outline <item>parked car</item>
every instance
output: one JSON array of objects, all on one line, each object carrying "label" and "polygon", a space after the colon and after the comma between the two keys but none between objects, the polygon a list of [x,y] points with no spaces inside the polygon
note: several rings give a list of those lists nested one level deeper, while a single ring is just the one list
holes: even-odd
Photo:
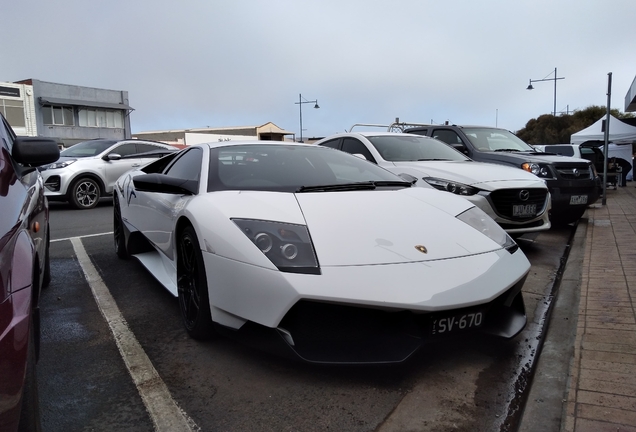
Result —
[{"label": "parked car", "polygon": [[46,189],[45,194],[50,201],[68,201],[75,209],[91,209],[97,205],[101,197],[112,195],[114,184],[118,177],[129,170],[143,165],[169,152],[174,152],[178,150],[170,145],[157,142],[137,140],[116,140],[96,139],[78,143],[62,151],[58,161],[40,168]]},{"label": "parked car", "polygon": [[320,140],[316,144],[363,156],[366,159],[396,174],[407,174],[415,177],[417,186],[430,187],[459,195],[467,199],[484,211],[511,235],[517,235],[550,229],[549,219],[550,197],[545,181],[530,173],[510,167],[476,162],[442,142],[433,138],[415,135],[384,132],[369,132],[357,133],[351,132],[338,134]]},{"label": "parked car", "polygon": [[331,363],[397,362],[405,360],[425,342],[475,331],[510,338],[523,329],[526,319],[521,289],[531,266],[523,253],[503,229],[471,202],[449,193],[417,187],[386,170],[350,154],[320,146],[263,141],[247,142],[232,141],[195,145],[123,175],[116,184],[114,199],[114,242],[118,257],[135,256],[179,301],[182,320],[189,335],[200,340],[213,336],[216,332],[231,335],[310,362]]},{"label": "parked car", "polygon": [[593,163],[594,166],[598,173],[603,172],[603,166],[605,159],[602,151],[598,145],[570,144],[550,144],[548,145],[532,145],[532,147],[539,151],[546,153],[559,155],[583,159],[585,159]]},{"label": "parked car", "polygon": [[569,223],[578,220],[583,214],[588,206],[598,200],[600,180],[594,167],[589,161],[583,159],[565,158],[538,152],[511,132],[504,129],[479,126],[437,125],[421,125],[412,127],[402,123],[403,132],[434,137],[449,144],[475,161],[495,163],[523,169],[545,180],[551,195],[552,205],[550,220],[554,223]]},{"label": "parked car", "polygon": [[[615,189],[618,184],[625,186],[628,178],[628,175],[632,169],[632,164],[623,158],[619,157],[613,157],[611,151],[612,143],[610,146],[610,157],[606,159],[602,150],[604,143],[599,141],[589,141],[579,144],[561,144],[539,145],[533,145],[534,148],[542,152],[584,159],[589,160],[594,166],[599,176],[603,175],[605,169],[604,164],[607,163],[608,184],[612,183]],[[629,146],[628,154],[627,158],[631,158],[631,146]]]},{"label": "parked car", "polygon": [[40,430],[40,420],[36,373],[36,363],[39,353],[40,328],[39,308],[40,290],[50,282],[48,206],[41,177],[35,167],[54,162],[60,156],[56,141],[37,138],[16,137],[8,123],[0,113],[0,432]]}]

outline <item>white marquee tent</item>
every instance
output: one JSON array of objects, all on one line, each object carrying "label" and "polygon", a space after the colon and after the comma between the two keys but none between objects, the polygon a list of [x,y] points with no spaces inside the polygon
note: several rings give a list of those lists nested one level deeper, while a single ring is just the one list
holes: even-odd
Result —
[{"label": "white marquee tent", "polygon": [[[636,127],[627,124],[610,115],[609,130],[609,137],[608,141],[615,144],[631,144],[636,142]],[[571,144],[580,144],[587,141],[605,141],[604,133],[602,130],[602,126],[605,116],[604,116],[592,125],[576,133],[571,135]]]},{"label": "white marquee tent", "polygon": [[[632,143],[636,143],[636,127],[629,125],[610,115],[608,141],[610,144],[608,148],[609,157],[623,158],[632,165]],[[606,118],[605,116],[590,126],[576,133],[571,135],[571,144],[579,144],[589,141],[599,141],[604,142],[605,136],[601,126]],[[634,177],[631,169],[627,176],[628,181]]]}]

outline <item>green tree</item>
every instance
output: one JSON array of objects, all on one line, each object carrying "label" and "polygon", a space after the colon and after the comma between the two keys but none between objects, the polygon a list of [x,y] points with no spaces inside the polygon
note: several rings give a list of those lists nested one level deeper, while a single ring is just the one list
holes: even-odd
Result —
[{"label": "green tree", "polygon": [[[569,143],[571,135],[580,131],[593,124],[602,117],[606,115],[606,108],[602,106],[590,106],[582,110],[578,110],[570,115],[565,114],[556,117],[550,114],[542,115],[536,119],[532,119],[527,122],[525,127],[516,133],[521,139],[530,144],[550,144]],[[617,118],[635,118],[634,114],[630,113],[622,113],[616,109],[610,109],[611,115]]]}]

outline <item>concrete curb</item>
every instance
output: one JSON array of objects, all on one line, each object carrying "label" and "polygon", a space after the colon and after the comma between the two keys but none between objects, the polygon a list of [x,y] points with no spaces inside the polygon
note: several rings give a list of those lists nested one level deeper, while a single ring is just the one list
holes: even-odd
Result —
[{"label": "concrete curb", "polygon": [[560,432],[565,413],[570,369],[572,365],[577,328],[581,283],[581,270],[585,253],[585,246],[588,220],[585,215],[578,223],[570,248],[562,277],[555,276],[555,285],[552,291],[556,298],[554,308],[545,326],[547,330],[535,371],[518,430],[520,432]]}]

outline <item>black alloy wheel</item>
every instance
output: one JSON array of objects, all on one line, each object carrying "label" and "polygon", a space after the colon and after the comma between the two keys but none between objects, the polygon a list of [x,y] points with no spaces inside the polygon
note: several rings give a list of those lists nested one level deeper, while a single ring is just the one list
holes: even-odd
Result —
[{"label": "black alloy wheel", "polygon": [[194,229],[188,225],[179,236],[178,245],[177,270],[177,284],[180,309],[183,322],[188,333],[192,338],[200,340],[208,339],[214,335],[210,310],[206,274],[202,255]]},{"label": "black alloy wheel", "polygon": [[101,192],[100,187],[97,181],[91,178],[84,177],[77,180],[71,185],[69,195],[69,201],[74,208],[79,209],[90,209],[96,207],[101,196]]},{"label": "black alloy wheel", "polygon": [[115,251],[118,257],[125,260],[129,259],[130,255],[127,249],[125,238],[123,223],[121,215],[121,210],[117,193],[115,193],[113,200],[114,215],[113,220],[113,232]]}]

